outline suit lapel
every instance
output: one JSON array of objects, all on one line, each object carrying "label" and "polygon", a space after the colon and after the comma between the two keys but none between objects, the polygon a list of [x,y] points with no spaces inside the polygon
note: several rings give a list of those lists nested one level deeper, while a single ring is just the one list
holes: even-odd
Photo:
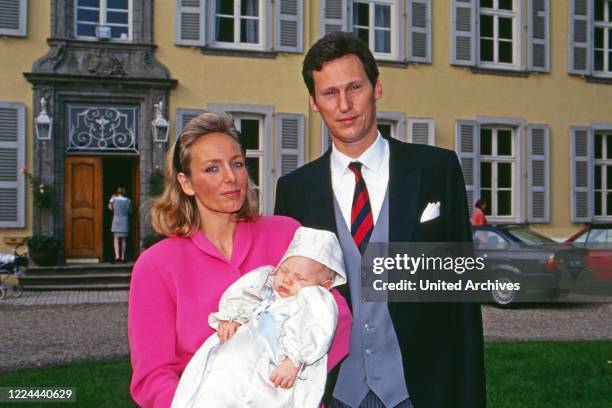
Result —
[{"label": "suit lapel", "polygon": [[389,237],[389,242],[408,242],[413,239],[415,226],[418,221],[418,214],[422,171],[416,166],[413,159],[407,150],[411,147],[393,139],[389,139],[390,156],[389,165]]},{"label": "suit lapel", "polygon": [[331,149],[329,149],[317,162],[313,167],[312,178],[306,182],[304,194],[306,199],[308,215],[311,226],[331,231],[337,234],[333,203],[333,195],[330,165]]}]

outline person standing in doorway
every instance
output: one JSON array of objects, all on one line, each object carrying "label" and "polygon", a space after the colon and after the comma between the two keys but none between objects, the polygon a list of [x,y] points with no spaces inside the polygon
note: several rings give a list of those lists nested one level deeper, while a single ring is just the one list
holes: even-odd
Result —
[{"label": "person standing in doorway", "polygon": [[114,262],[125,262],[125,258],[128,234],[129,232],[129,215],[132,211],[132,207],[131,200],[126,197],[126,189],[120,186],[111,197],[108,204],[108,208],[113,211],[113,216],[111,230],[113,234],[114,248],[114,253],[115,255]]}]

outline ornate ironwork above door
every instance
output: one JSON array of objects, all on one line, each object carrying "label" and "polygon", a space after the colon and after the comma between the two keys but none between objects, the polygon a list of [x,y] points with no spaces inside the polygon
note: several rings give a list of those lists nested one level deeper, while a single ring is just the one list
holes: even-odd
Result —
[{"label": "ornate ironwork above door", "polygon": [[109,105],[101,106],[96,106],[80,104],[67,104],[68,131],[67,152],[90,152],[94,151],[113,152],[138,152],[138,106],[113,106]]}]

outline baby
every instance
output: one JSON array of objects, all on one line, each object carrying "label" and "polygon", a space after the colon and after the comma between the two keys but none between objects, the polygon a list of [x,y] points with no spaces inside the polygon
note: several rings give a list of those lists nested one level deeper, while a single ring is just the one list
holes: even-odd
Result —
[{"label": "baby", "polygon": [[300,226],[278,266],[263,266],[244,275],[226,290],[220,301],[219,312],[209,315],[209,324],[217,330],[217,335],[210,336],[193,356],[183,373],[172,403],[172,408],[195,407],[318,407],[323,394],[326,378],[327,352],[332,340],[337,321],[337,307],[329,289],[346,282],[341,248],[334,233]]}]

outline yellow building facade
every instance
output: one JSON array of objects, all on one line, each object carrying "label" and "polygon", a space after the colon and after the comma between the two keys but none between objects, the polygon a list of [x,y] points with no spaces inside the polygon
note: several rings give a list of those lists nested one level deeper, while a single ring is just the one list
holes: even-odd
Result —
[{"label": "yellow building facade", "polygon": [[[317,157],[328,148],[328,137],[318,114],[309,110],[306,90],[300,74],[305,51],[325,33],[335,29],[351,31],[368,43],[379,63],[384,96],[378,103],[380,132],[407,141],[432,144],[457,151],[461,161],[470,199],[487,198],[490,223],[529,223],[544,234],[558,239],[570,236],[585,222],[612,220],[612,1],[604,0],[371,0],[229,0],[225,1],[179,0],[150,2],[135,0],[21,0],[25,4],[26,30],[19,34],[1,34],[0,101],[0,112],[22,106],[24,128],[16,131],[24,146],[16,148],[33,174],[57,187],[49,216],[36,209],[21,174],[16,175],[17,194],[28,198],[15,206],[4,201],[2,237],[48,232],[67,240],[79,236],[98,249],[80,252],[76,242],[65,258],[102,258],[109,243],[98,230],[91,237],[79,230],[109,217],[103,210],[88,224],[66,211],[77,212],[75,192],[64,187],[73,175],[97,161],[79,177],[100,182],[106,187],[78,193],[91,195],[103,207],[113,186],[103,178],[122,179],[109,168],[121,168],[139,207],[147,203],[150,174],[163,165],[163,155],[187,120],[200,111],[222,109],[233,113],[241,130],[251,174],[259,188],[263,212],[272,213],[276,178]],[[81,147],[73,133],[95,111],[125,118],[137,143],[129,148],[104,145]],[[40,98],[48,99],[47,111],[53,120],[52,141],[37,140],[35,120],[41,114]],[[162,101],[161,117],[169,122],[169,140],[154,141],[155,107]],[[143,213],[133,224],[138,241],[149,233]],[[49,149],[53,150],[52,162],[41,166]],[[10,217],[23,211],[22,218],[12,225]],[[5,171],[17,163],[6,159]],[[99,127],[88,132],[106,132]]]}]

